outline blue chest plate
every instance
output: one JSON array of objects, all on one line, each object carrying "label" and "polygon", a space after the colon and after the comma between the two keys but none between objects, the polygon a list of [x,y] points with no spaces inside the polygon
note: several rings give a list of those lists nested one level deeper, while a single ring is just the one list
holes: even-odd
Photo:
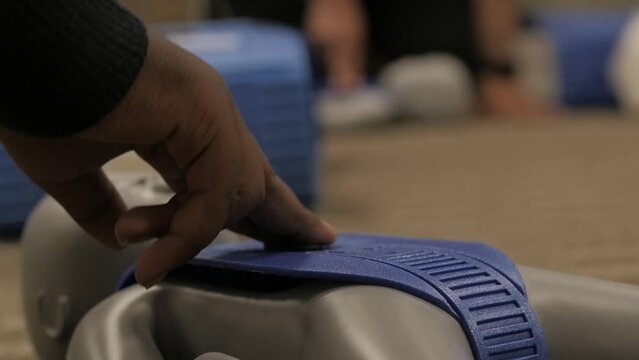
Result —
[{"label": "blue chest plate", "polygon": [[523,280],[513,263],[502,253],[488,246],[479,243],[435,240],[416,240],[384,236],[356,235],[340,235],[335,244],[329,248],[315,251],[265,251],[262,244],[254,241],[238,244],[218,246],[210,246],[201,252],[190,264],[190,268],[204,268],[208,271],[228,273],[233,272],[257,273],[289,278],[323,280],[384,286],[410,293],[445,310],[461,324],[477,359],[548,359],[548,354],[541,328],[527,300]]}]

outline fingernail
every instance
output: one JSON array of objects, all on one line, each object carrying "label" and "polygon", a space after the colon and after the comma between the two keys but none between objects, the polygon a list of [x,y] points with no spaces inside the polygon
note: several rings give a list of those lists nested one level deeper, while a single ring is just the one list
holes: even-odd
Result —
[{"label": "fingernail", "polygon": [[117,239],[118,238],[110,238],[108,239],[99,239],[101,240],[100,242],[111,250],[116,251],[122,250],[125,246],[122,245]]},{"label": "fingernail", "polygon": [[337,231],[335,227],[329,223],[322,219],[320,220],[323,225],[331,234],[331,238],[334,239],[337,235]]},{"label": "fingernail", "polygon": [[139,283],[147,289],[147,290],[156,285],[165,277],[166,277],[167,273],[163,273],[155,277],[148,281],[140,281]]},{"label": "fingernail", "polygon": [[117,244],[123,249],[129,246],[130,245],[126,240],[122,239],[116,238]]}]

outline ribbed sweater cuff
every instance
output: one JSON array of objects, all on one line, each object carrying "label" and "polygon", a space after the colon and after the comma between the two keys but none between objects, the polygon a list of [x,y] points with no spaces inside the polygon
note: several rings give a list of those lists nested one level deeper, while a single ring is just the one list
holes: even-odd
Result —
[{"label": "ribbed sweater cuff", "polygon": [[112,0],[7,0],[0,4],[0,115],[0,126],[35,135],[54,136],[68,135],[88,128],[107,115],[125,95],[135,80],[145,60],[148,40],[144,23]]}]

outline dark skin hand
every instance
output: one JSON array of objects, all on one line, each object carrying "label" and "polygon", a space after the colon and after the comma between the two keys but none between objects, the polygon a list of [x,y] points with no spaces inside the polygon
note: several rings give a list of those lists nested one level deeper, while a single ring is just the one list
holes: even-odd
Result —
[{"label": "dark skin hand", "polygon": [[[224,82],[215,70],[187,52],[159,37],[150,35],[147,59],[137,79],[125,97],[112,112],[94,126],[78,134],[62,138],[40,138],[23,135],[6,130],[0,130],[0,139],[20,167],[39,185],[57,200],[86,231],[110,247],[116,248],[154,238],[158,238],[139,258],[136,265],[136,279],[146,287],[154,285],[171,270],[189,260],[212,241],[222,229],[228,228],[276,246],[324,246],[333,242],[336,235],[334,229],[302,206],[293,193],[277,176],[240,116]],[[133,149],[159,172],[176,194],[168,204],[127,209],[114,187],[101,170],[103,163]]]}]

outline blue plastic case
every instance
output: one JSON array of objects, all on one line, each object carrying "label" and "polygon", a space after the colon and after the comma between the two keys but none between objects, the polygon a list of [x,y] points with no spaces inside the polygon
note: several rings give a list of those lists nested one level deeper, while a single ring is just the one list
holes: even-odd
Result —
[{"label": "blue plastic case", "polygon": [[12,235],[20,232],[27,217],[35,205],[43,196],[43,192],[29,180],[27,176],[16,166],[3,147],[0,144],[0,235]]}]

